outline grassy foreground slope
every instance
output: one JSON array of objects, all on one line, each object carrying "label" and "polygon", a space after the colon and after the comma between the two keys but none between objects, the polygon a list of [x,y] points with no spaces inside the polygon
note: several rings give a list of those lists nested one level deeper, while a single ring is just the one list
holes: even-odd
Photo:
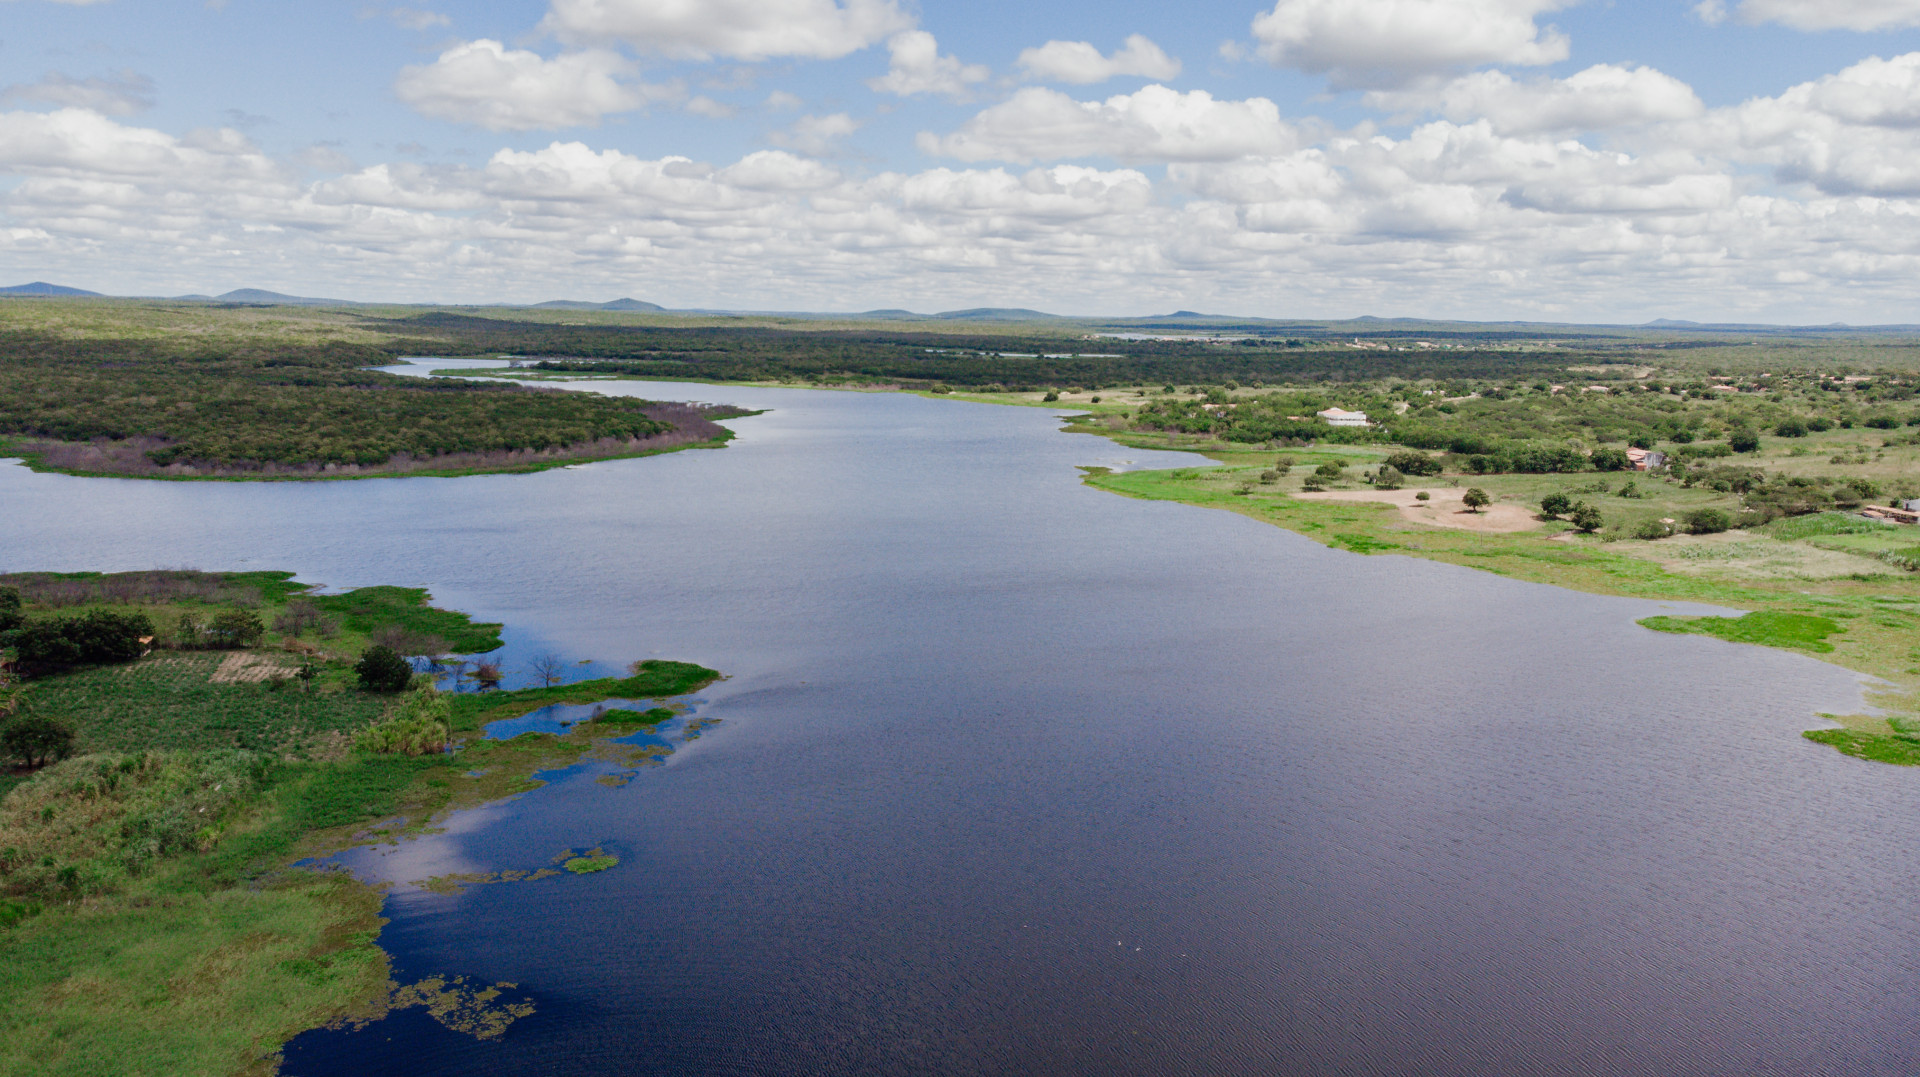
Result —
[{"label": "grassy foreground slope", "polygon": [[[75,731],[74,756],[42,769],[11,768],[0,779],[0,1072],[12,1075],[271,1073],[281,1044],[304,1029],[420,1004],[450,1028],[495,1036],[531,1005],[502,995],[503,985],[471,985],[443,976],[412,984],[395,983],[379,947],[381,894],[347,876],[294,867],[301,859],[421,831],[447,812],[537,788],[536,773],[588,755],[636,765],[644,753],[612,741],[633,727],[589,722],[562,737],[528,734],[507,742],[477,739],[482,724],[562,699],[665,698],[696,691],[719,675],[689,662],[638,663],[627,677],[545,689],[400,695],[361,690],[349,660],[377,640],[423,654],[495,649],[500,628],[429,606],[424,591],[382,587],[318,597],[280,572],[0,575],[0,585],[23,591],[29,624],[101,611],[142,614],[156,625],[156,652],[127,661],[53,669],[0,687],[0,728],[20,717],[53,719]],[[375,751],[367,732],[421,706],[436,714],[455,753]],[[203,628],[229,615],[256,619],[258,637],[216,639]]]}]

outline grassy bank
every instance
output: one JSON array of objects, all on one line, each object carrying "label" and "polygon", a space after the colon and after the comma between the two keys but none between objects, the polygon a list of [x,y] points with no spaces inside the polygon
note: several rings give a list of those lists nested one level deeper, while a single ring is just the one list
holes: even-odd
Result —
[{"label": "grassy bank", "polygon": [[[1319,445],[1278,451],[1193,436],[1117,429],[1095,416],[1069,428],[1110,436],[1128,446],[1200,451],[1222,466],[1119,473],[1090,468],[1086,483],[1119,494],[1237,512],[1353,553],[1415,556],[1591,593],[1705,603],[1755,612],[1740,618],[1650,618],[1647,627],[1798,650],[1889,682],[1868,697],[1889,716],[1833,716],[1844,728],[1812,731],[1807,736],[1860,758],[1920,764],[1920,577],[1877,558],[1876,543],[1909,541],[1914,529],[1877,529],[1864,536],[1836,535],[1810,517],[1793,518],[1750,531],[1633,539],[1633,521],[1681,518],[1702,508],[1738,508],[1739,496],[1642,474],[1456,475],[1407,480],[1398,497],[1410,506],[1336,498],[1385,496],[1360,478],[1397,448],[1386,446]],[[1409,517],[1422,511],[1412,495],[1425,490],[1431,499],[1458,499],[1468,485],[1486,490],[1495,511],[1522,518],[1521,529],[1501,532],[1472,529],[1480,515],[1449,507],[1459,526],[1437,526]],[[1565,520],[1543,518],[1538,502],[1555,491],[1599,505],[1612,522],[1584,535]],[[1323,495],[1302,488],[1323,463],[1346,469]],[[1277,465],[1282,454],[1292,460],[1282,475]],[[1629,481],[1634,497],[1618,496]]]},{"label": "grassy bank", "polygon": [[[445,977],[398,985],[378,947],[380,894],[345,875],[296,868],[296,862],[366,842],[392,840],[428,829],[449,812],[538,788],[537,773],[591,756],[636,768],[666,749],[614,743],[634,725],[585,723],[563,737],[529,734],[503,743],[471,735],[485,722],[566,699],[671,698],[710,684],[719,674],[689,663],[637,663],[630,676],[547,689],[440,697],[454,731],[452,753],[388,754],[357,749],[355,734],[394,713],[400,697],[360,690],[346,664],[355,649],[381,638],[498,646],[498,627],[430,607],[424,591],[386,587],[318,597],[283,573],[175,573],[6,576],[27,593],[33,622],[98,609],[142,611],[163,624],[238,611],[277,625],[250,649],[162,651],[129,661],[48,671],[4,692],[5,710],[55,718],[75,730],[77,755],[35,772],[12,771],[0,793],[0,1073],[37,1075],[270,1073],[280,1045],[302,1030],[335,1021],[368,1021],[393,1008],[420,1005],[451,1029],[494,1036],[533,1006],[492,986]],[[223,676],[296,657],[319,665],[313,679]]]}]

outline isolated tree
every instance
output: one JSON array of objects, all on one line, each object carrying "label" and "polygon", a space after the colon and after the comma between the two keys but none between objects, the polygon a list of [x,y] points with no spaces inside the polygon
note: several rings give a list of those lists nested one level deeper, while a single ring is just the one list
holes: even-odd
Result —
[{"label": "isolated tree", "polygon": [[1598,530],[1605,522],[1599,510],[1583,501],[1575,504],[1571,509],[1570,518],[1576,529],[1583,533],[1591,533]]},{"label": "isolated tree", "polygon": [[566,664],[565,660],[558,655],[548,652],[534,657],[530,663],[530,667],[535,676],[541,680],[544,686],[551,687],[561,682]]},{"label": "isolated tree", "polygon": [[1566,493],[1556,491],[1543,497],[1540,503],[1542,515],[1550,518],[1557,518],[1571,511],[1572,502]]},{"label": "isolated tree", "polygon": [[365,650],[354,668],[363,690],[382,692],[398,692],[404,690],[411,681],[413,672],[411,665],[396,650],[382,644],[374,644]]},{"label": "isolated tree", "polygon": [[1593,451],[1590,456],[1590,462],[1596,471],[1618,471],[1630,469],[1633,463],[1624,450],[1612,448],[1601,448]]},{"label": "isolated tree", "polygon": [[217,649],[242,649],[254,646],[260,642],[265,630],[260,617],[251,611],[242,609],[229,609],[221,612],[208,623],[205,633],[210,644]]},{"label": "isolated tree", "polygon": [[30,767],[38,767],[62,758],[70,753],[74,738],[74,731],[64,724],[44,715],[24,714],[12,718],[0,731],[0,750]]},{"label": "isolated tree", "polygon": [[1463,495],[1463,504],[1470,511],[1476,513],[1491,504],[1491,500],[1484,490],[1476,487],[1469,487]]}]

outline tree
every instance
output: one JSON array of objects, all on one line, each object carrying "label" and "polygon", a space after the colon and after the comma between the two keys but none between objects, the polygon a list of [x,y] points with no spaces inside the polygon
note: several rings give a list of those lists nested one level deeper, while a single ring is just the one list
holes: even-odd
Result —
[{"label": "tree", "polygon": [[1542,515],[1550,519],[1559,517],[1571,511],[1572,502],[1566,493],[1556,491],[1543,497],[1540,503]]},{"label": "tree", "polygon": [[1747,429],[1736,429],[1729,434],[1728,445],[1736,453],[1746,453],[1756,451],[1761,443],[1755,433]]},{"label": "tree", "polygon": [[265,631],[263,623],[257,614],[243,609],[227,609],[215,616],[207,626],[205,634],[210,644],[217,649],[243,649],[257,645]]},{"label": "tree", "polygon": [[1484,490],[1476,487],[1469,487],[1463,495],[1463,504],[1469,511],[1477,513],[1491,504],[1491,500]]},{"label": "tree", "polygon": [[1314,472],[1315,476],[1325,482],[1338,481],[1343,478],[1344,466],[1337,462],[1327,462],[1319,465]]},{"label": "tree", "polygon": [[1389,455],[1384,461],[1385,465],[1394,468],[1407,475],[1430,477],[1441,474],[1442,466],[1439,460],[1424,453],[1416,451],[1401,451]]},{"label": "tree", "polygon": [[1705,508],[1689,513],[1686,519],[1687,529],[1692,534],[1707,534],[1725,532],[1731,528],[1733,521],[1731,515],[1724,510],[1712,508]]},{"label": "tree", "polygon": [[74,738],[74,731],[64,724],[43,715],[24,714],[11,719],[0,731],[0,747],[8,756],[21,760],[27,767],[39,767],[70,754]]},{"label": "tree", "polygon": [[1388,490],[1397,490],[1403,486],[1405,477],[1400,471],[1391,466],[1383,465],[1375,475],[1374,484],[1377,489]]},{"label": "tree", "polygon": [[1585,533],[1596,532],[1604,523],[1604,518],[1598,509],[1582,501],[1574,504],[1570,511],[1570,519],[1578,531]]},{"label": "tree", "polygon": [[396,651],[384,645],[374,644],[365,650],[354,668],[362,688],[369,691],[388,692],[398,692],[404,690],[411,682],[413,671],[411,665]]},{"label": "tree", "polygon": [[24,623],[23,601],[17,587],[6,586],[0,588],[0,632],[11,631]]},{"label": "tree", "polygon": [[563,677],[566,663],[559,655],[547,652],[533,658],[530,663],[530,667],[535,676],[542,681],[544,686],[550,687],[559,683]]},{"label": "tree", "polygon": [[1627,470],[1632,467],[1632,462],[1624,450],[1612,448],[1601,448],[1593,451],[1589,459],[1595,470],[1604,471],[1616,471]]}]

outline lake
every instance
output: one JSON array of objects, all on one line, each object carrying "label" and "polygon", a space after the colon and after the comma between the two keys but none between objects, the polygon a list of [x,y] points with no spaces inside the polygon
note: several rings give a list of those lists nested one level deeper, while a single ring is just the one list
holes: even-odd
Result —
[{"label": "lake", "polygon": [[1080,485],[1076,465],[1170,466],[1197,460],[1059,432],[1055,413],[896,395],[626,382],[595,390],[772,409],[737,421],[732,446],[523,475],[291,484],[173,483],[71,478],[0,465],[0,566],[6,569],[285,568],[328,586],[423,585],[443,604],[508,624],[509,666],[549,651],[601,674],[640,657],[692,660],[728,673],[693,706],[706,731],[619,788],[588,763],[524,797],[457,815],[444,833],[342,859],[373,881],[538,867],[592,846],[621,858],[614,870],[441,893],[396,889],[383,940],[403,981],[441,974],[515,985],[536,1011],[484,1042],[443,1028],[416,1008],[363,1029],[308,1032],[287,1047],[287,1075],[470,1074],[1906,1074],[1920,1067],[1920,774],[1853,760],[1797,736],[1819,712],[1860,708],[1858,678],[1803,656],[1639,629],[1635,618],[1688,608],[1579,594],[1399,556],[1356,556],[1233,514],[1125,499]]}]

